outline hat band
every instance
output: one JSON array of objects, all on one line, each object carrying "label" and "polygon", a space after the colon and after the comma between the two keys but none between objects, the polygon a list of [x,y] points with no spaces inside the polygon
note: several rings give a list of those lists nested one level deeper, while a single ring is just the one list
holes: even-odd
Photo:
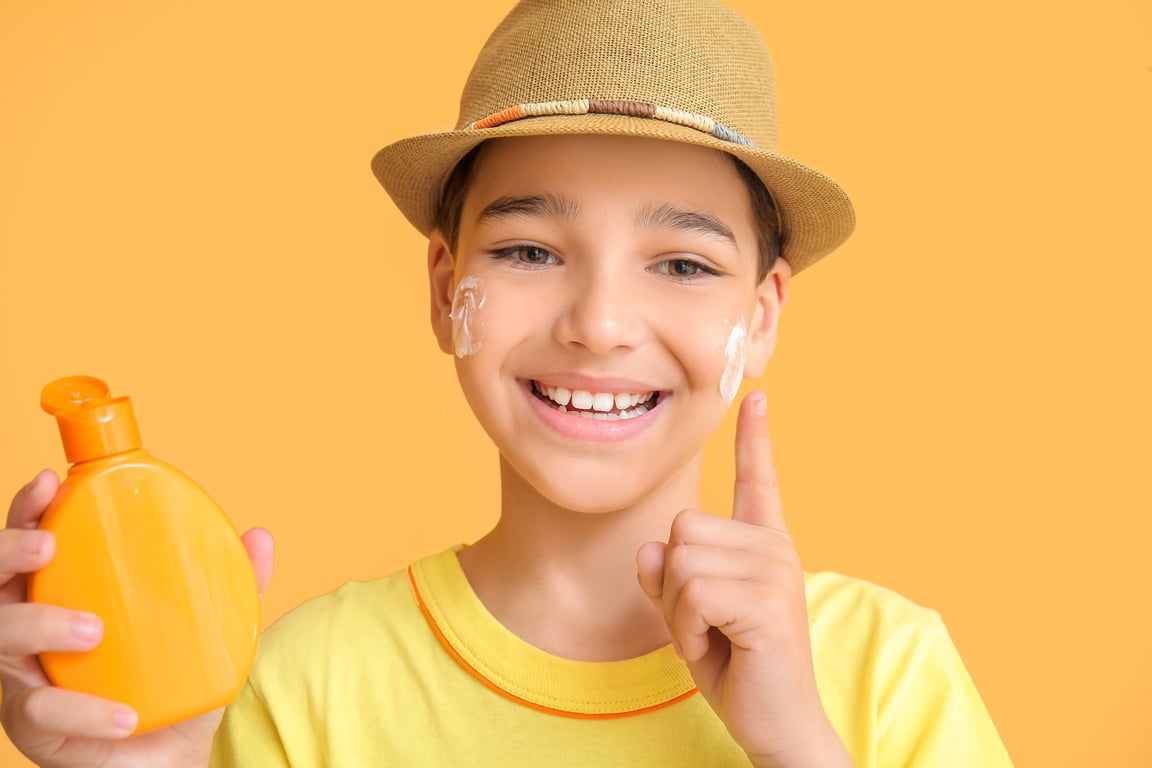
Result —
[{"label": "hat band", "polygon": [[519,104],[471,123],[468,129],[487,129],[529,117],[560,115],[609,114],[656,119],[692,128],[711,135],[716,138],[745,146],[754,147],[754,143],[746,137],[706,116],[643,102],[620,100],[582,99]]}]

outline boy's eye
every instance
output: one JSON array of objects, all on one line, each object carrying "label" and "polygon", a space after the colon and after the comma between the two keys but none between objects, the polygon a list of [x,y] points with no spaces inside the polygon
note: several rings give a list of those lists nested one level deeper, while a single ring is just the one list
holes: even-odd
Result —
[{"label": "boy's eye", "polygon": [[519,257],[521,261],[536,264],[548,263],[554,259],[551,253],[542,248],[534,246],[526,246],[519,249]]},{"label": "boy's eye", "polygon": [[559,263],[557,257],[550,251],[543,247],[532,245],[518,245],[493,251],[490,256],[495,259],[509,259],[526,266],[541,266]]},{"label": "boy's eye", "polygon": [[704,275],[715,275],[717,272],[696,261],[688,259],[670,259],[659,263],[654,267],[655,271],[677,279],[689,279]]},{"label": "boy's eye", "polygon": [[682,277],[692,276],[696,274],[700,271],[700,266],[696,263],[680,259],[682,260],[674,260],[669,262],[669,273],[675,276]]}]

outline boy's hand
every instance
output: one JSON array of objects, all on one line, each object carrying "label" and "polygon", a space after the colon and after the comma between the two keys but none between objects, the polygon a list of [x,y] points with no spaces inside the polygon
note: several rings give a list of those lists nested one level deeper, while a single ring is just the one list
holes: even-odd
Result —
[{"label": "boy's hand", "polygon": [[685,660],[701,692],[757,766],[851,766],[851,760],[829,722],[817,693],[810,643],[804,577],[796,549],[785,526],[765,418],[766,396],[758,391],[747,395],[739,411],[736,438],[736,477],[732,520],[693,510],[682,511],[674,520],[668,544],[649,542],[636,553],[640,585],[664,617],[676,648]]},{"label": "boy's hand", "polygon": [[[9,511],[7,528],[0,530],[0,688],[0,721],[15,745],[36,764],[47,768],[70,766],[86,768],[143,768],[147,766],[206,766],[212,739],[222,715],[221,709],[170,727],[130,737],[136,723],[136,714],[128,706],[51,686],[35,655],[45,651],[86,651],[98,645],[103,630],[98,619],[78,611],[26,602],[27,574],[45,567],[52,559],[55,544],[50,532],[36,530],[36,526],[60,484],[55,474],[45,470],[15,495]],[[242,536],[262,593],[270,580],[273,554],[271,535],[261,529],[253,529]]]}]

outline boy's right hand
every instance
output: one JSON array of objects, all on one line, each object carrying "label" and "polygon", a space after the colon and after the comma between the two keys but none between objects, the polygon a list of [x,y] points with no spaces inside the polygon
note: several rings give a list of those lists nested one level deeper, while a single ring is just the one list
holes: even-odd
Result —
[{"label": "boy's right hand", "polygon": [[[97,617],[70,609],[29,603],[26,599],[27,574],[43,568],[52,560],[55,544],[51,533],[35,529],[60,484],[54,472],[44,470],[16,494],[9,509],[7,527],[0,530],[0,721],[16,747],[41,767],[130,768],[149,766],[207,766],[213,735],[223,714],[221,709],[166,728],[129,737],[136,724],[136,714],[125,705],[55,687],[44,674],[36,655],[46,651],[86,651],[98,645],[103,629]],[[261,529],[253,529],[242,536],[262,594],[270,579],[273,552],[271,535]]]}]

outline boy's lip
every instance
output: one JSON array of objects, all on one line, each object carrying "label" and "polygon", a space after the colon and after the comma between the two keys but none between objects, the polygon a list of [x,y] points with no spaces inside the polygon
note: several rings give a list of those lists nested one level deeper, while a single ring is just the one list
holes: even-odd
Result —
[{"label": "boy's lip", "polygon": [[[540,379],[523,379],[519,382],[533,412],[547,427],[566,438],[581,441],[607,443],[627,440],[646,430],[663,412],[667,393],[632,380],[618,378],[571,376]],[[632,394],[651,392],[657,397],[656,402],[645,412],[629,418],[605,420],[583,416],[575,411],[566,412],[555,407],[536,394],[535,388],[544,382],[567,381],[576,390]],[[563,382],[547,386],[566,387]]]}]

